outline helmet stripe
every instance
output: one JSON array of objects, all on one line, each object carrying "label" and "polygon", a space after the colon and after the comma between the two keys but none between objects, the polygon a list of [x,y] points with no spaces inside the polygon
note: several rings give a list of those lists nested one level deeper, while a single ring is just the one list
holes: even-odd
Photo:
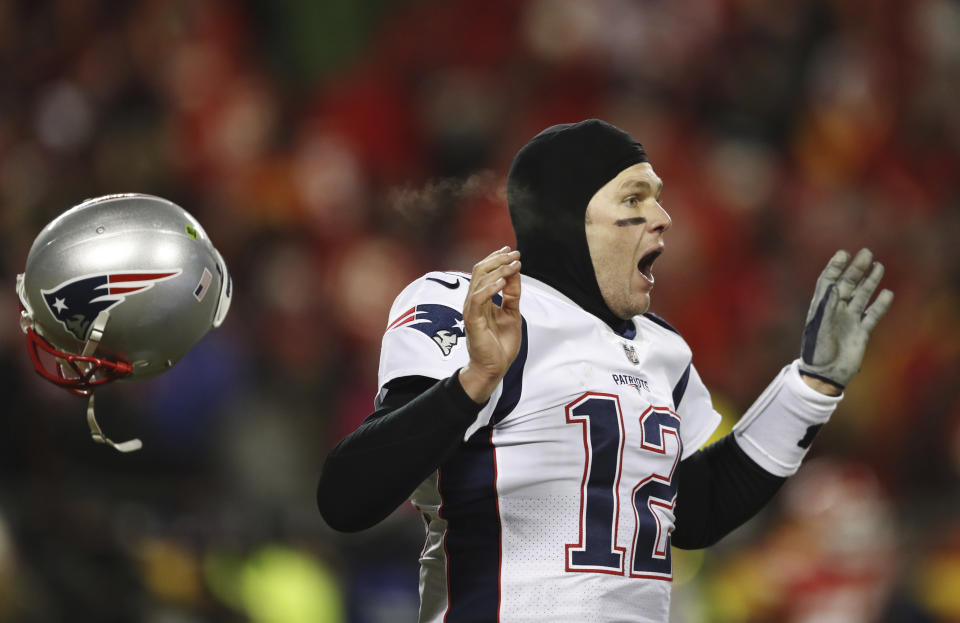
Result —
[{"label": "helmet stripe", "polygon": [[115,283],[135,281],[152,281],[166,278],[179,274],[179,270],[175,272],[151,273],[138,273],[116,274],[116,273],[108,275],[108,279],[110,283]]}]

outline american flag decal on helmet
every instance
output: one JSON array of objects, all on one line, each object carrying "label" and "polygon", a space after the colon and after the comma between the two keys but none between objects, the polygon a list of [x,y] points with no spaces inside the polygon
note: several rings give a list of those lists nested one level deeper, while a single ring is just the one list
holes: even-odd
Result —
[{"label": "american flag decal on helmet", "polygon": [[86,275],[68,280],[50,289],[41,289],[41,293],[49,311],[65,328],[79,340],[85,340],[92,322],[99,312],[115,307],[124,301],[126,297],[144,292],[150,289],[158,282],[173,278],[181,274],[183,270],[178,268],[160,271],[150,271],[142,270],[120,271],[104,274]]}]

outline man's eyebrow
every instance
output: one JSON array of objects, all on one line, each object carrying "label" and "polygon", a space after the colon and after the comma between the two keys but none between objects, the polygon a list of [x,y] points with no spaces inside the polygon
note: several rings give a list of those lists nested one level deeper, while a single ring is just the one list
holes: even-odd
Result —
[{"label": "man's eyebrow", "polygon": [[642,224],[646,223],[646,218],[638,216],[637,217],[633,217],[615,220],[614,225],[622,227]]},{"label": "man's eyebrow", "polygon": [[619,190],[621,191],[637,189],[644,189],[648,190],[648,191],[652,189],[650,183],[645,180],[630,179],[625,181],[620,185]]},{"label": "man's eyebrow", "polygon": [[[653,191],[653,186],[646,180],[635,180],[628,180],[622,183],[619,188],[620,192],[637,189],[649,192]],[[657,189],[656,194],[658,197],[663,187],[662,180],[660,180]]]}]

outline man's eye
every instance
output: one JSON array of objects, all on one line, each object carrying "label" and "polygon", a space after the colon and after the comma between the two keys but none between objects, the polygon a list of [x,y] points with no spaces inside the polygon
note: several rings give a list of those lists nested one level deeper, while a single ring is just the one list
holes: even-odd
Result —
[{"label": "man's eye", "polygon": [[635,196],[628,196],[624,201],[627,206],[632,207],[638,207],[640,203],[638,198]]}]

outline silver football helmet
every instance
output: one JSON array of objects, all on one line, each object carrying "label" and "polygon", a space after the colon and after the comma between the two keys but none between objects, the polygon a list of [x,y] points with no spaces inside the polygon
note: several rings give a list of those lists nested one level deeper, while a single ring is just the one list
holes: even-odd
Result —
[{"label": "silver football helmet", "polygon": [[28,349],[37,372],[46,379],[79,395],[90,396],[88,419],[95,440],[113,445],[124,451],[140,448],[139,440],[127,449],[104,438],[93,417],[93,389],[111,381],[148,379],[169,369],[211,328],[222,324],[231,303],[232,283],[224,261],[197,220],[176,204],[158,197],[141,194],[115,194],[87,200],[63,213],[43,228],[30,249],[24,272],[17,276],[17,291],[21,306],[21,327],[27,337]]}]

